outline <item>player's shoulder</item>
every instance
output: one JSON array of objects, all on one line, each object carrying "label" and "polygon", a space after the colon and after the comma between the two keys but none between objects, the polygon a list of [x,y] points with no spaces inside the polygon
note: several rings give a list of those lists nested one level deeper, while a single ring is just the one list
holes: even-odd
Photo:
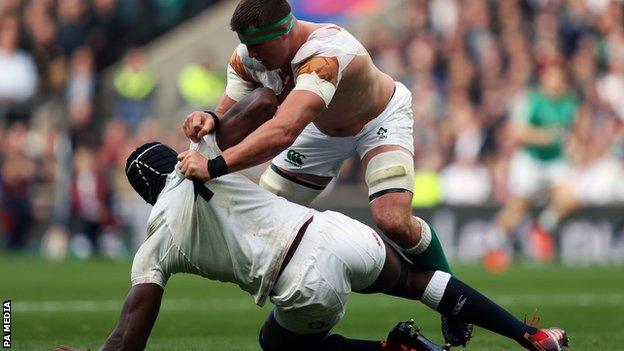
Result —
[{"label": "player's shoulder", "polygon": [[316,24],[315,28],[308,37],[306,42],[299,48],[292,61],[292,65],[297,65],[314,56],[334,57],[338,58],[346,56],[351,56],[364,55],[366,51],[361,43],[345,29],[335,24],[328,23],[326,24]]},{"label": "player's shoulder", "polygon": [[246,45],[241,43],[236,47],[231,56],[229,64],[235,69],[245,68],[248,70],[266,70],[262,64],[258,61],[250,57],[247,49]]}]

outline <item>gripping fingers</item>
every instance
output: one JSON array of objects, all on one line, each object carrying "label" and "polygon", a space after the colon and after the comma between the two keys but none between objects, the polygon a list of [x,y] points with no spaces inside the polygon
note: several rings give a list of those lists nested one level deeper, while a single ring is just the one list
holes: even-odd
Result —
[{"label": "gripping fingers", "polygon": [[184,133],[186,137],[194,141],[195,141],[194,138],[193,132],[191,126],[192,118],[190,115],[185,118],[185,119],[182,126],[183,130]]},{"label": "gripping fingers", "polygon": [[204,124],[207,119],[204,113],[197,112],[193,114],[192,123],[192,128],[193,132],[198,133],[202,128]]},{"label": "gripping fingers", "polygon": [[186,178],[187,174],[188,166],[188,162],[186,160],[182,160],[179,166],[180,171]]},{"label": "gripping fingers", "polygon": [[177,157],[178,161],[183,161],[186,157],[187,153],[188,155],[189,150],[188,150],[186,151],[185,151],[179,154],[178,155]]},{"label": "gripping fingers", "polygon": [[200,130],[197,134],[197,138],[201,139],[202,138],[213,130],[215,125],[214,120],[211,118],[206,118],[208,119],[204,119],[202,128]]},{"label": "gripping fingers", "polygon": [[203,112],[193,112],[188,115],[183,123],[183,130],[186,136],[190,139],[195,142],[199,142],[198,134],[207,118]]}]

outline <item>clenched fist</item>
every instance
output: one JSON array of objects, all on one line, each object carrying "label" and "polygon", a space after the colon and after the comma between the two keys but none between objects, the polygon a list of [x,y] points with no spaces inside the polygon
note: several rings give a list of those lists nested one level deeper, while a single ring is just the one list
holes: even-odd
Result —
[{"label": "clenched fist", "polygon": [[198,152],[194,150],[188,150],[183,152],[178,155],[178,160],[180,161],[179,168],[181,172],[186,178],[191,179],[200,180],[205,182],[211,179],[207,166],[207,159]]},{"label": "clenched fist", "polygon": [[208,113],[201,111],[194,111],[187,116],[184,121],[182,127],[185,134],[188,138],[194,142],[198,142],[206,135],[213,131],[215,127],[215,122],[213,117]]}]

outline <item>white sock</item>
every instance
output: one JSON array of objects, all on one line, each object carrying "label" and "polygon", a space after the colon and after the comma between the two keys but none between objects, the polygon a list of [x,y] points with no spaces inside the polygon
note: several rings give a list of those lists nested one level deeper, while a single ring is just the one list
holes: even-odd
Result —
[{"label": "white sock", "polygon": [[420,222],[421,226],[420,240],[413,248],[403,249],[403,252],[413,255],[418,255],[423,253],[429,246],[431,242],[432,238],[431,228],[429,226],[424,220],[418,217],[414,216],[414,218]]},{"label": "white sock", "polygon": [[425,290],[421,299],[421,302],[435,311],[443,297],[446,288],[451,277],[451,274],[441,271],[436,271],[429,282]]}]

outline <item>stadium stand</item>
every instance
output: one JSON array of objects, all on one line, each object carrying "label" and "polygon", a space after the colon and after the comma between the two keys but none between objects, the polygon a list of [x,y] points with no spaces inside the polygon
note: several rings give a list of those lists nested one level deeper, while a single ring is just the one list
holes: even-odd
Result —
[{"label": "stadium stand", "polygon": [[[212,5],[213,1],[105,0],[7,0],[0,2],[0,66],[10,65],[15,69],[0,71],[0,139],[4,147],[0,150],[1,179],[0,236],[4,249],[37,248],[41,238],[64,227],[65,236],[89,238],[103,252],[120,247],[120,237],[133,248],[140,240],[148,209],[128,188],[124,181],[122,160],[137,145],[157,138],[182,151],[186,143],[176,125],[190,97],[178,73],[210,47],[191,48],[202,40],[208,25],[222,27],[214,36],[227,35],[227,18],[214,25],[191,16]],[[525,118],[531,95],[538,88],[539,75],[552,64],[562,67],[566,74],[568,87],[578,104],[575,127],[562,138],[571,172],[560,196],[573,200],[576,206],[614,206],[624,201],[624,7],[621,2],[592,0],[562,1],[517,0],[501,1],[412,0],[391,2],[390,11],[400,20],[358,22],[359,36],[381,69],[407,85],[413,92],[417,177],[428,191],[416,195],[415,204],[426,206],[497,206],[510,200],[509,167],[513,153],[519,147],[512,136],[514,121]],[[146,51],[154,76],[140,83],[140,90],[132,92],[128,81],[123,85],[124,63],[113,65],[126,57]],[[344,194],[344,189],[359,189],[364,181],[357,162],[346,161],[335,185],[336,193]],[[235,44],[234,34],[224,39],[223,47],[210,52],[215,58],[210,72],[222,80],[225,74],[224,63]],[[213,10],[227,13],[235,1],[224,1],[201,14],[208,17]],[[134,92],[140,99],[140,108],[124,106]],[[337,204],[330,194],[319,202],[327,207]],[[164,38],[177,44],[165,47],[153,39]],[[118,74],[119,84],[107,84],[105,78]],[[126,117],[128,109],[139,117]],[[137,233],[127,238],[120,233]],[[486,219],[495,216],[488,209]],[[164,100],[171,108],[161,108]]]}]

